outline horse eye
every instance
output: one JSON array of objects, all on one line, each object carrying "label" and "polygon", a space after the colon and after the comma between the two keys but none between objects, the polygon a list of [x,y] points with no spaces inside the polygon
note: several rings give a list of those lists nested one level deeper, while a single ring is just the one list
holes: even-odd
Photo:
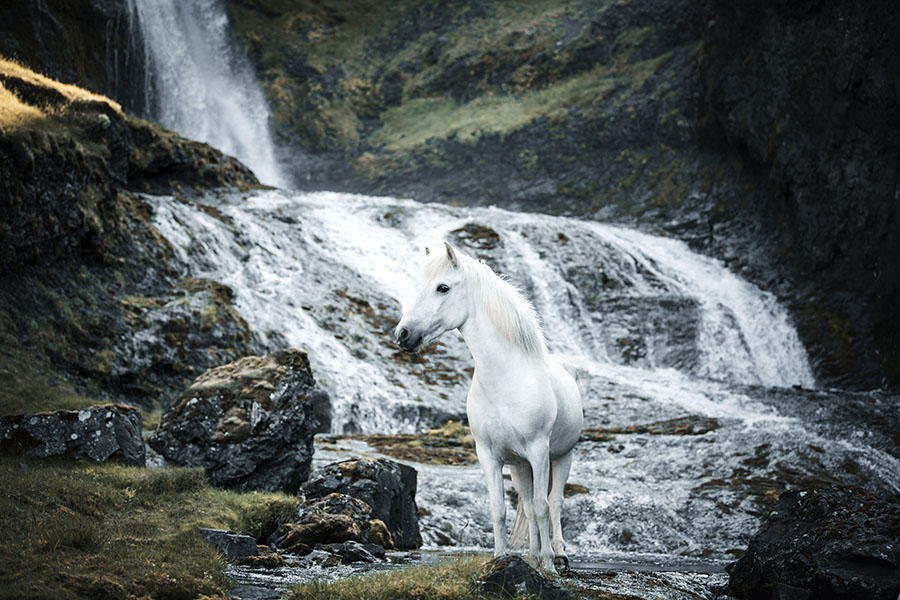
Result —
[{"label": "horse eye", "polygon": [[438,293],[445,294],[449,292],[450,288],[445,284],[439,284],[436,289]]}]

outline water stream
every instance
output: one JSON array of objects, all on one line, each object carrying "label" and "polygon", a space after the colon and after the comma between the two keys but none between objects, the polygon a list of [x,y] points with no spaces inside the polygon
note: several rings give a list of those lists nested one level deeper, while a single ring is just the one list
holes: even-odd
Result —
[{"label": "water stream", "polygon": [[[563,524],[577,556],[692,556],[726,560],[745,545],[767,503],[782,490],[809,482],[851,482],[886,491],[898,489],[899,461],[865,443],[827,435],[803,420],[781,412],[767,390],[790,395],[815,386],[805,352],[785,312],[771,295],[736,277],[717,261],[693,253],[682,243],[615,226],[544,215],[516,213],[495,208],[458,208],[404,200],[326,193],[260,192],[206,199],[214,211],[164,197],[147,197],[154,207],[154,224],[172,243],[187,274],[218,280],[235,290],[234,304],[267,349],[288,345],[307,348],[316,377],[333,399],[333,432],[414,432],[463,414],[472,363],[468,350],[456,334],[447,334],[437,346],[414,361],[398,350],[388,335],[413,291],[424,246],[437,247],[445,238],[506,274],[530,297],[542,319],[550,347],[578,367],[587,427],[622,428],[679,418],[712,419],[715,425],[690,435],[654,432],[617,434],[610,440],[580,443],[570,480],[590,490],[567,500]],[[483,477],[477,467],[414,466],[419,470],[418,504],[429,513],[420,520],[427,547],[484,548],[492,543]],[[342,447],[319,448],[316,464],[373,452],[361,442],[344,441]]]}]

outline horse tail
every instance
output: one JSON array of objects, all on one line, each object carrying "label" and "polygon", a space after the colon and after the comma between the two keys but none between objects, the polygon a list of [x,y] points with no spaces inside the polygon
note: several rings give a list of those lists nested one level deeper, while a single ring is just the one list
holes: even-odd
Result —
[{"label": "horse tail", "polygon": [[509,536],[508,543],[509,549],[525,549],[528,543],[529,528],[525,514],[523,502],[520,496],[517,502],[516,514]]}]

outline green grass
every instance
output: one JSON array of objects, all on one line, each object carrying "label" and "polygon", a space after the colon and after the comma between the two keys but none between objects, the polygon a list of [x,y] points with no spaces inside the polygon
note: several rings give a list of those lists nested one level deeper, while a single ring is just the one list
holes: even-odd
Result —
[{"label": "green grass", "polygon": [[210,487],[201,469],[178,468],[154,470],[109,464],[96,465],[57,460],[38,460],[4,457],[0,459],[0,479],[5,483],[0,502],[0,598],[53,598],[57,599],[102,598],[111,600],[144,597],[165,599],[224,598],[231,582],[222,574],[223,560],[196,532],[199,527],[227,528],[257,536],[265,535],[294,511],[298,499],[282,493],[239,493]]},{"label": "green grass", "polygon": [[50,384],[47,378],[47,367],[27,358],[16,358],[0,354],[0,415],[28,414],[32,413],[59,410],[79,410],[102,402],[81,395],[70,385],[54,378]]},{"label": "green grass", "polygon": [[507,133],[523,127],[535,119],[546,116],[552,119],[564,118],[569,107],[591,108],[615,88],[615,78],[604,76],[603,66],[589,72],[569,79],[556,85],[521,96],[483,96],[464,104],[458,104],[450,98],[419,98],[389,109],[382,116],[384,126],[370,136],[368,142],[392,152],[409,150],[423,145],[429,138],[447,138],[454,137],[463,142],[477,142],[483,134]]},{"label": "green grass", "polygon": [[471,600],[486,598],[479,591],[475,581],[481,574],[490,557],[482,555],[474,557],[470,556],[449,560],[433,565],[418,565],[361,576],[356,576],[330,583],[319,581],[294,587],[287,596],[288,600]]}]

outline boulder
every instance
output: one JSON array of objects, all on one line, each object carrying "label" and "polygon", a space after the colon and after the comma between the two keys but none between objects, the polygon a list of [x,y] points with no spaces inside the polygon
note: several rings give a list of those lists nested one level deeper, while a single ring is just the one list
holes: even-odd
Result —
[{"label": "boulder", "polygon": [[549,580],[532,567],[521,557],[514,555],[504,555],[494,559],[486,565],[485,574],[478,580],[478,584],[482,591],[488,595],[509,598],[513,598],[520,594],[547,600],[567,600],[570,596],[568,589],[560,583],[556,581]]},{"label": "boulder", "polygon": [[328,465],[314,472],[303,486],[302,491],[307,499],[321,498],[335,492],[362,500],[371,507],[371,518],[382,521],[390,533],[394,546],[399,549],[418,548],[422,543],[418,522],[418,512],[415,500],[417,481],[417,473],[415,469],[388,459],[351,459]]},{"label": "boulder", "polygon": [[256,554],[252,555],[246,556],[238,560],[238,564],[257,569],[275,569],[284,566],[285,562],[284,557],[272,549],[268,546],[261,545],[257,545],[256,550]]},{"label": "boulder", "polygon": [[257,554],[257,545],[255,539],[250,536],[238,534],[234,532],[220,529],[201,528],[200,533],[204,540],[209,544],[215,547],[224,555],[227,560],[234,561],[246,558]]},{"label": "boulder", "polygon": [[315,383],[305,350],[288,349],[261,356],[252,356],[206,371],[169,407],[149,442],[152,448],[176,465],[203,466],[213,484],[243,490],[278,490],[295,493],[308,477],[313,450],[313,435],[330,427],[330,405],[327,395]]},{"label": "boulder", "polygon": [[303,501],[299,507],[293,523],[284,523],[270,538],[271,543],[284,551],[303,555],[308,553],[311,548],[352,542],[377,545],[383,548],[392,548],[391,536],[383,522],[371,519],[371,508],[363,501],[344,494],[333,493],[323,498]]},{"label": "boulder", "polygon": [[99,462],[113,459],[128,465],[144,466],[146,461],[145,448],[142,436],[142,420],[140,412],[136,408],[115,404],[106,404],[75,411],[64,410],[37,414],[0,417],[0,450],[7,452],[24,452],[29,455],[38,457],[59,456],[63,455],[78,459],[89,459]]},{"label": "boulder", "polygon": [[[384,556],[384,550],[379,546],[369,545],[365,545],[355,541],[348,541],[338,544],[330,544],[318,546],[317,549],[325,551],[340,558],[341,563],[346,564],[357,562],[364,562],[371,563],[376,562],[377,558],[375,555],[380,549],[380,554]],[[375,552],[369,551],[370,546]]]},{"label": "boulder", "polygon": [[849,487],[833,487],[823,489],[787,492],[782,494],[750,542],[746,553],[729,567],[731,591],[738,597],[759,600],[773,598],[815,598],[819,600],[846,598],[861,600],[897,600],[900,588],[900,502],[878,498],[860,489]]}]

